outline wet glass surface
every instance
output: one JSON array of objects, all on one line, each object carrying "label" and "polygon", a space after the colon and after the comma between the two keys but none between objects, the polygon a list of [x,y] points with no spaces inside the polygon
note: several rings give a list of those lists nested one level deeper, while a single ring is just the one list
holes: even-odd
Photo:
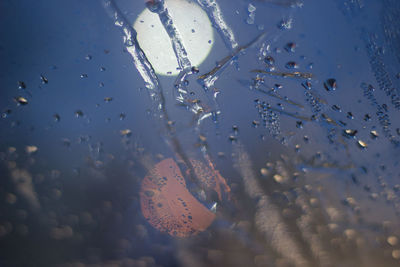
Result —
[{"label": "wet glass surface", "polygon": [[218,0],[86,1],[65,1],[0,1],[0,134],[0,266],[396,266],[400,264],[400,168],[400,46],[400,4],[395,0],[333,0],[329,1],[263,0]]}]

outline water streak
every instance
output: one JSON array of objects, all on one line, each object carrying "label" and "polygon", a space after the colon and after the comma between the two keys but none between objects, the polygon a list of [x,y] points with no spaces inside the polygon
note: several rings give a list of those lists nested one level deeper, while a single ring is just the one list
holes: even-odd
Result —
[{"label": "water streak", "polygon": [[233,144],[233,149],[236,159],[236,168],[242,177],[246,193],[257,202],[257,209],[255,217],[256,226],[260,232],[262,232],[275,250],[288,260],[295,266],[311,266],[308,261],[302,254],[299,246],[290,234],[289,230],[277,208],[270,200],[268,196],[264,193],[260,184],[258,181],[253,168],[250,157],[242,144],[238,142]]},{"label": "water streak", "polygon": [[189,71],[191,67],[191,63],[188,57],[187,52],[183,44],[182,39],[178,30],[175,26],[166,6],[164,0],[155,0],[153,1],[148,1],[146,4],[149,10],[154,13],[158,14],[160,20],[170,39],[180,68],[185,71]]}]

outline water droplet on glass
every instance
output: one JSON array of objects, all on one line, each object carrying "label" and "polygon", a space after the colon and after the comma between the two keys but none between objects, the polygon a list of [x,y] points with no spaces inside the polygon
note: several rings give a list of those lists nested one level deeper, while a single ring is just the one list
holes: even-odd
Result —
[{"label": "water droplet on glass", "polygon": [[41,75],[40,76],[40,77],[42,84],[47,84],[48,82],[48,80],[45,76]]},{"label": "water droplet on glass", "polygon": [[364,121],[370,121],[371,120],[371,116],[369,114],[365,114],[364,117]]},{"label": "water droplet on glass", "polygon": [[87,60],[91,60],[92,58],[92,56],[90,55],[86,55],[85,58]]},{"label": "water droplet on glass", "polygon": [[291,42],[290,42],[286,44],[285,49],[287,52],[295,52],[296,44],[297,43]]},{"label": "water droplet on glass", "polygon": [[38,149],[38,147],[33,145],[29,145],[31,146],[26,146],[25,151],[29,154],[35,153]]},{"label": "water droplet on glass", "polygon": [[75,111],[74,115],[75,113],[75,117],[80,118],[78,117],[83,117],[84,115],[84,113],[80,110],[76,110],[78,111]]},{"label": "water droplet on glass", "polygon": [[270,173],[269,172],[266,168],[261,168],[260,171],[261,175],[265,177],[266,176]]},{"label": "water droplet on glass", "polygon": [[287,69],[296,69],[298,68],[298,64],[296,62],[292,61],[288,62],[287,62],[285,66]]},{"label": "water droplet on glass", "polygon": [[282,175],[278,174],[276,174],[273,176],[273,180],[274,178],[275,182],[280,183],[286,182],[284,181],[286,180]]},{"label": "water droplet on glass", "polygon": [[392,257],[397,260],[399,260],[400,258],[400,250],[398,249],[394,250],[392,252]]},{"label": "water droplet on glass", "polygon": [[230,135],[229,138],[229,139],[231,142],[235,142],[237,139],[238,138],[234,135]]},{"label": "water droplet on glass", "polygon": [[99,87],[104,87],[104,83],[102,82],[100,82],[99,85]]},{"label": "water droplet on glass", "polygon": [[80,75],[80,78],[86,78],[89,76],[87,74],[83,73]]},{"label": "water droplet on glass", "polygon": [[250,13],[255,11],[256,9],[256,8],[253,4],[249,3],[248,6],[248,12],[250,12]]},{"label": "water droplet on glass", "polygon": [[332,108],[335,112],[336,111],[341,112],[341,110],[340,106],[336,105],[333,105]]},{"label": "water droplet on glass", "polygon": [[5,119],[6,118],[13,112],[9,109],[8,109],[6,110],[1,114],[1,118]]},{"label": "water droplet on glass", "polygon": [[303,122],[301,121],[296,121],[296,127],[300,129],[304,128],[303,127]]},{"label": "water droplet on glass", "polygon": [[59,122],[60,120],[60,115],[58,114],[54,114],[53,117],[55,122]]},{"label": "water droplet on glass", "polygon": [[26,89],[26,84],[22,81],[18,81],[18,88],[21,89]]},{"label": "water droplet on glass", "polygon": [[264,59],[264,61],[266,64],[273,65],[275,63],[275,59],[271,56],[266,56]]},{"label": "water droplet on glass", "polygon": [[232,128],[233,132],[236,134],[237,134],[239,130],[237,125],[233,125]]},{"label": "water droplet on glass", "polygon": [[360,148],[365,149],[368,147],[367,143],[363,142],[365,141],[360,140],[359,139],[357,143]]},{"label": "water droplet on glass", "polygon": [[355,137],[358,131],[357,130],[349,129],[345,129],[347,130],[343,130],[343,135],[346,137]]},{"label": "water droplet on glass", "polygon": [[312,85],[310,81],[304,81],[306,82],[302,83],[302,85],[305,89],[310,90],[312,87]]},{"label": "water droplet on glass", "polygon": [[352,113],[353,112],[347,112],[347,118],[352,119],[354,119],[354,117]]},{"label": "water droplet on glass", "polygon": [[337,86],[336,80],[332,78],[329,79],[324,82],[324,87],[327,91],[331,91],[336,90]]},{"label": "water droplet on glass", "polygon": [[28,104],[28,100],[25,98],[21,96],[17,97],[16,96],[15,101],[20,105],[26,105]]},{"label": "water droplet on glass", "polygon": [[120,113],[119,118],[120,120],[124,120],[126,118],[126,114],[124,113]]},{"label": "water droplet on glass", "polygon": [[376,130],[372,130],[370,133],[372,138],[374,139],[378,137],[379,135],[377,131]]},{"label": "water droplet on glass", "polygon": [[289,19],[285,19],[281,21],[278,25],[278,28],[283,30],[287,30],[292,28],[293,21],[290,17]]},{"label": "water droplet on glass", "polygon": [[256,120],[253,120],[252,124],[254,128],[257,128],[260,124],[260,122]]},{"label": "water droplet on glass", "polygon": [[114,99],[111,97],[105,97],[104,100],[106,103],[110,102]]},{"label": "water droplet on glass", "polygon": [[199,69],[195,66],[194,65],[191,69],[191,71],[194,75],[195,74],[199,73]]},{"label": "water droplet on glass", "polygon": [[107,69],[104,67],[100,67],[100,71],[103,72]]},{"label": "water droplet on glass", "polygon": [[120,133],[122,136],[127,136],[127,137],[131,136],[132,132],[130,129],[123,129],[125,130],[121,130]]},{"label": "water droplet on glass", "polygon": [[254,24],[255,20],[255,16],[254,14],[256,13],[250,13],[246,20],[246,23],[250,25]]},{"label": "water droplet on glass", "polygon": [[394,246],[398,244],[398,238],[395,236],[389,236],[387,239],[388,244],[391,244],[389,245]]}]

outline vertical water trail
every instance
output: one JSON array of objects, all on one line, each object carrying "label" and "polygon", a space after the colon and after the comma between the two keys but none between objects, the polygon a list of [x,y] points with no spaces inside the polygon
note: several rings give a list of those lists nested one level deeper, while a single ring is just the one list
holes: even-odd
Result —
[{"label": "vertical water trail", "polygon": [[151,1],[147,1],[146,4],[147,8],[152,12],[158,14],[159,18],[167,33],[170,38],[178,63],[179,67],[184,71],[189,71],[191,67],[191,63],[188,57],[187,52],[183,44],[182,39],[178,30],[175,26],[166,6],[164,0],[153,0]]},{"label": "vertical water trail", "polygon": [[103,0],[103,5],[108,15],[112,18],[114,23],[122,32],[124,40],[124,44],[127,50],[132,57],[135,66],[145,83],[145,85],[154,104],[153,109],[159,120],[163,126],[167,131],[166,139],[165,140],[171,148],[185,163],[188,166],[190,179],[197,185],[200,186],[193,169],[193,167],[188,157],[184,151],[180,142],[176,137],[175,130],[169,116],[165,106],[165,100],[162,88],[158,78],[151,64],[148,60],[145,54],[139,45],[136,37],[137,33],[126,18],[122,14],[118,7],[113,0]]},{"label": "vertical water trail", "polygon": [[[214,0],[197,0],[197,2],[203,9],[207,14],[213,25],[215,29],[216,28],[224,42],[226,46],[232,54],[239,47],[238,43],[231,28],[227,24],[224,19],[219,4]],[[218,73],[212,73],[201,79],[201,80],[206,89],[209,89],[213,87],[218,78]],[[227,63],[222,61],[217,64],[222,64],[221,67]]]},{"label": "vertical water trail", "polygon": [[218,4],[215,0],[197,0],[197,2],[203,9],[208,15],[214,27],[217,29],[221,36],[226,46],[232,51],[238,47],[238,44],[236,40],[233,32],[229,26],[226,23],[223,17],[222,13]]},{"label": "vertical water trail", "polygon": [[168,35],[171,41],[172,46],[180,69],[180,72],[177,77],[174,83],[174,88],[175,98],[180,104],[185,105],[187,109],[196,114],[201,110],[201,106],[195,101],[191,98],[188,91],[186,82],[188,77],[192,74],[191,69],[192,65],[189,59],[180,34],[178,29],[175,26],[173,20],[168,11],[167,5],[166,5],[164,0],[153,0],[151,1],[147,1],[146,4],[147,8],[152,12],[158,14],[160,21]]},{"label": "vertical water trail", "polygon": [[268,196],[264,193],[253,170],[254,170],[249,156],[243,145],[238,141],[233,144],[233,152],[235,156],[235,167],[242,177],[245,190],[249,197],[256,201],[257,209],[255,217],[255,223],[258,230],[265,235],[265,238],[277,252],[295,266],[311,266],[310,262],[304,257],[299,246],[296,242],[294,238],[290,233],[277,208],[270,200]]},{"label": "vertical water trail", "polygon": [[103,0],[103,5],[105,9],[108,14],[113,20],[114,24],[120,29],[123,35],[125,47],[132,58],[135,66],[145,83],[145,87],[146,87],[153,102],[158,104],[154,109],[160,119],[165,116],[164,98],[160,82],[151,64],[148,60],[145,54],[138,44],[137,38],[137,33],[131,25],[122,14],[116,4],[111,0]]}]

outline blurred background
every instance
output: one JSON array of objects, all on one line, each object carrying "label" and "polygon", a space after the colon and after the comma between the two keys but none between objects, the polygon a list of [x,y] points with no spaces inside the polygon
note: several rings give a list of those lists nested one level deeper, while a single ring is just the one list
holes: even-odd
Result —
[{"label": "blurred background", "polygon": [[[226,39],[217,28],[211,28],[213,40],[207,40],[209,52],[198,66],[199,72],[189,76],[185,82],[192,96],[204,103],[204,113],[210,115],[198,124],[193,113],[177,102],[173,74],[158,75],[169,117],[160,119],[156,111],[159,103],[149,96],[149,91],[123,41],[123,35],[101,1],[19,1],[2,0],[0,7],[0,266],[398,266],[400,262],[400,171],[399,166],[400,116],[400,4],[395,0],[374,1],[368,0],[293,1],[289,0],[216,0],[226,24],[233,32],[240,51],[230,49]],[[166,158],[177,158],[177,152],[171,144],[177,139],[184,154],[199,159],[205,149],[215,168],[225,179],[231,190],[231,198],[200,197],[199,191],[182,170],[191,193],[216,216],[213,223],[198,234],[180,238],[152,226],[142,213],[140,199],[141,182],[156,163]],[[146,8],[144,1],[115,0],[121,14],[132,25]],[[210,71],[225,57],[232,59],[217,74],[217,79],[212,90],[206,90],[198,77]],[[196,36],[204,25],[200,23],[192,32]],[[174,135],[164,125],[172,124]],[[258,36],[258,41],[247,47]]]}]

